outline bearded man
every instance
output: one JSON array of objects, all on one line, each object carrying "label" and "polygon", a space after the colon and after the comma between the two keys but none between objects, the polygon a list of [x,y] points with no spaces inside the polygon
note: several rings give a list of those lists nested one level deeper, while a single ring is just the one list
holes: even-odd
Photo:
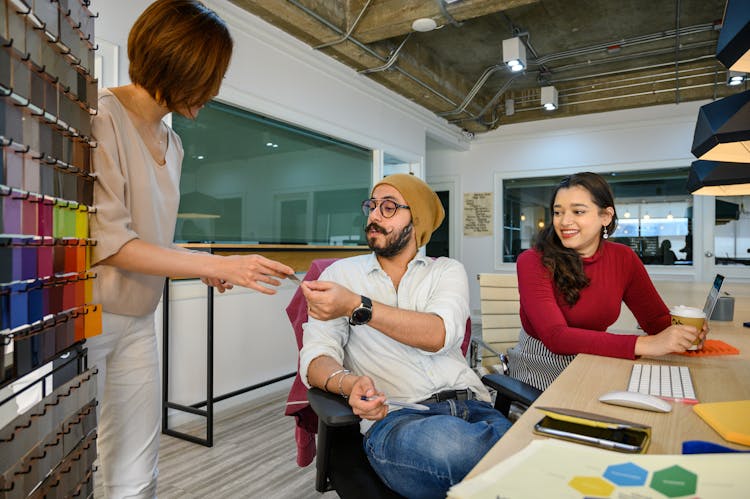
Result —
[{"label": "bearded man", "polygon": [[[510,422],[491,406],[489,392],[468,365],[460,350],[469,313],[468,279],[462,263],[449,258],[432,259],[419,254],[418,249],[426,244],[445,216],[437,194],[423,181],[409,174],[395,174],[381,180],[361,207],[368,218],[365,233],[372,253],[335,261],[320,275],[320,280],[301,283],[308,306],[309,322],[304,325],[303,347],[300,353],[300,376],[305,384],[342,395],[360,418],[365,452],[374,470],[389,487],[405,497],[445,497],[448,487],[459,482],[510,427]],[[416,402],[425,407],[402,407]]]}]

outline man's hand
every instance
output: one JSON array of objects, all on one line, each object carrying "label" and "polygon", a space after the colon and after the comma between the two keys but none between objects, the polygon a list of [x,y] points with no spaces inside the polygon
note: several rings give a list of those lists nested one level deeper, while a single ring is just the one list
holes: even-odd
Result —
[{"label": "man's hand", "polygon": [[328,281],[303,281],[300,286],[308,304],[308,315],[319,320],[329,320],[344,317],[348,317],[352,312],[361,302],[360,295],[354,293],[348,289],[338,284]]},{"label": "man's hand", "polygon": [[[376,390],[372,379],[367,376],[360,376],[352,388],[349,398],[349,403],[355,414],[364,419],[377,421],[384,418],[388,412],[388,406],[384,404],[386,399],[384,394]],[[362,400],[374,397],[373,400]]]}]

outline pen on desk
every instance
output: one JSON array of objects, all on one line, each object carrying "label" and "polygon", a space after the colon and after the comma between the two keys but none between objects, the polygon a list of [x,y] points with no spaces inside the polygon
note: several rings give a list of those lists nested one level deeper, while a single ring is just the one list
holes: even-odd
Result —
[{"label": "pen on desk", "polygon": [[[429,410],[429,407],[427,405],[415,403],[403,402],[392,400],[385,398],[384,404],[391,406],[397,407],[408,408],[422,411]],[[376,399],[381,396],[373,396],[369,397],[363,396],[362,395],[361,400],[366,401],[371,401]]]}]

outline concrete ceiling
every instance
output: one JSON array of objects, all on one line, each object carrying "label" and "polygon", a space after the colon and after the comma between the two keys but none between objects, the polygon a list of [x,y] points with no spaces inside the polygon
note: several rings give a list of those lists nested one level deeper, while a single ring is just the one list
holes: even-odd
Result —
[{"label": "concrete ceiling", "polygon": [[[746,89],[726,86],[726,70],[714,57],[726,0],[260,0],[231,0],[232,2],[352,68],[470,132],[481,133],[512,123],[646,106],[718,98]],[[518,35],[526,46],[528,65],[524,73],[511,73],[503,63],[502,41]],[[540,100],[540,88],[552,84],[558,91],[559,110],[543,111]],[[411,23],[418,18],[432,18],[439,28],[429,32],[413,32]]]}]

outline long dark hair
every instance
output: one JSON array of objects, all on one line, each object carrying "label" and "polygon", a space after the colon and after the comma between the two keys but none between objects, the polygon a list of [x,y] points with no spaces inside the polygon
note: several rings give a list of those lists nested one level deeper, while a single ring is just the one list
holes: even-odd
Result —
[{"label": "long dark hair", "polygon": [[[564,247],[554,229],[554,224],[550,223],[541,230],[534,239],[534,248],[542,254],[542,260],[544,265],[552,275],[555,286],[569,305],[574,305],[579,299],[581,290],[589,285],[589,280],[584,272],[582,259],[576,250]],[[550,200],[550,213],[554,213],[554,206],[556,197],[559,190],[578,186],[584,188],[591,194],[593,202],[601,211],[609,207],[613,208],[613,215],[610,223],[606,228],[609,234],[615,233],[617,225],[617,216],[614,204],[614,196],[611,188],[604,178],[597,174],[588,172],[574,174],[564,178],[555,189]]]}]

